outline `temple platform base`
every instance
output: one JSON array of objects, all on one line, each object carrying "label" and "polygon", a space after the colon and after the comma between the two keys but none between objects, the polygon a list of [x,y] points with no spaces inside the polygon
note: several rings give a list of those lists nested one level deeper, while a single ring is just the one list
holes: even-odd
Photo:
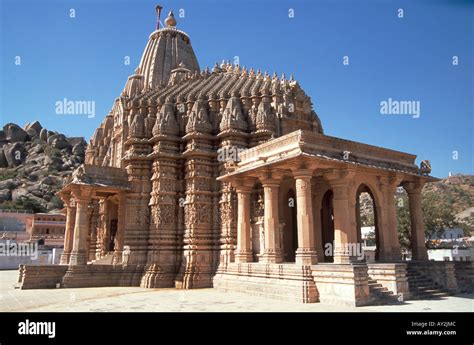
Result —
[{"label": "temple platform base", "polygon": [[316,288],[311,272],[310,266],[298,266],[294,264],[275,264],[253,263],[229,263],[225,271],[219,270],[214,278],[213,282],[214,288],[220,289],[225,291],[240,292],[256,296],[266,297],[276,299],[306,303],[318,302],[318,296]]}]

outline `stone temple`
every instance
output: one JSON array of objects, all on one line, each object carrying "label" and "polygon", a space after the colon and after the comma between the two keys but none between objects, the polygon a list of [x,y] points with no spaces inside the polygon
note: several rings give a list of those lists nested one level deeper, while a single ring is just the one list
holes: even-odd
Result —
[{"label": "stone temple", "polygon": [[[224,62],[201,70],[188,35],[177,28],[177,22],[171,11],[161,27],[152,32],[135,73],[129,77],[122,92],[91,139],[86,152],[86,163],[74,172],[70,183],[59,192],[67,210],[65,242],[60,265],[20,266],[19,286],[24,289],[31,288],[110,286],[174,287],[184,289],[212,287],[280,299],[362,305],[393,296],[410,297],[413,291],[410,279],[422,275],[442,291],[456,291],[457,285],[453,263],[427,262],[420,193],[424,183],[437,180],[429,175],[429,162],[423,160],[421,168],[415,165],[415,155],[332,137],[324,134],[321,122],[312,107],[311,100],[296,80]],[[355,250],[361,242],[358,195],[368,192],[374,203],[376,248],[375,263],[367,263]],[[395,191],[400,186],[406,189],[410,202],[412,259],[410,263],[402,263],[397,227]]]}]

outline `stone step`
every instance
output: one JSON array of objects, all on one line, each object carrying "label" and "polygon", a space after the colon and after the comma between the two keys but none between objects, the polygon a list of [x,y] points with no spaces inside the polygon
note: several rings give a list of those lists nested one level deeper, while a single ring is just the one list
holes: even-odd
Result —
[{"label": "stone step", "polygon": [[408,280],[415,281],[431,281],[431,279],[424,277],[408,277]]},{"label": "stone step", "polygon": [[416,299],[429,299],[446,297],[450,295],[449,291],[444,290],[442,286],[441,286],[430,278],[421,273],[417,270],[408,268],[407,273],[409,287],[411,298]]},{"label": "stone step", "polygon": [[448,297],[451,295],[448,293],[443,292],[440,292],[436,293],[412,293],[411,298],[414,299],[434,299],[439,298]]},{"label": "stone step", "polygon": [[388,292],[393,293],[387,289],[387,288],[380,285],[380,286],[369,285],[369,289],[375,291],[384,292]]},{"label": "stone step", "polygon": [[101,258],[96,260],[92,260],[91,263],[94,264],[112,264],[113,257],[113,253],[109,253],[107,254]]},{"label": "stone step", "polygon": [[433,289],[437,290],[441,289],[438,285],[432,284],[428,285],[412,285],[410,286],[409,284],[409,287],[413,287],[419,289]]}]

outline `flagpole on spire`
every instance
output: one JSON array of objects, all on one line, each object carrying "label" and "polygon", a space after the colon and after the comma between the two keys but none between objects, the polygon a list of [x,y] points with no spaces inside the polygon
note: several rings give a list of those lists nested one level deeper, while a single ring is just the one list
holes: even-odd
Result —
[{"label": "flagpole on spire", "polygon": [[157,21],[156,30],[158,30],[160,26],[160,19],[161,11],[163,7],[159,5],[156,6],[157,17]]}]

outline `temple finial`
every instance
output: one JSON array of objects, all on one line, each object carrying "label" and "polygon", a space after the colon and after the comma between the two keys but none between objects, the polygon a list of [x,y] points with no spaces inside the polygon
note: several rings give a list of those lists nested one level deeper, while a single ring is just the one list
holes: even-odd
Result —
[{"label": "temple finial", "polygon": [[175,27],[177,23],[172,10],[168,13],[168,17],[167,17],[164,22],[167,27]]},{"label": "temple finial", "polygon": [[160,18],[161,14],[162,6],[158,5],[156,6],[157,20],[156,30],[158,30],[160,26]]}]

